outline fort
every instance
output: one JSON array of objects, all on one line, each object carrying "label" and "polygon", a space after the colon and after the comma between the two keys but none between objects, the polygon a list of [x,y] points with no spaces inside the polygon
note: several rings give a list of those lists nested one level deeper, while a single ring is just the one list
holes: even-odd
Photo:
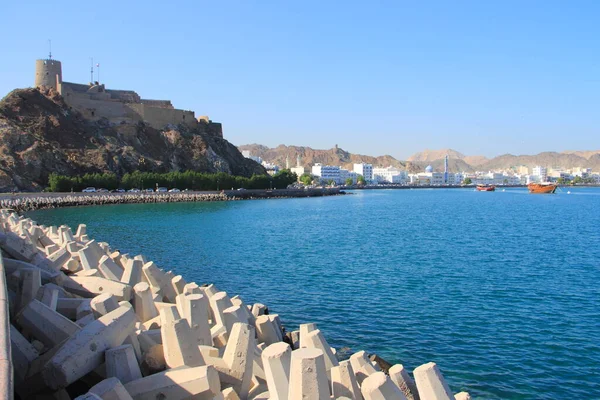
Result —
[{"label": "fort", "polygon": [[143,99],[135,91],[106,89],[105,85],[98,82],[91,82],[87,84],[81,84],[62,81],[62,63],[55,59],[49,58],[36,60],[35,77],[35,87],[48,87],[56,90],[70,107],[78,111],[87,119],[94,120],[106,119],[111,123],[115,124],[143,122],[157,129],[162,129],[169,125],[178,125],[182,124],[192,129],[196,129],[204,133],[223,138],[221,123],[212,122],[207,116],[195,117],[194,111],[175,109],[170,100],[161,100]]}]

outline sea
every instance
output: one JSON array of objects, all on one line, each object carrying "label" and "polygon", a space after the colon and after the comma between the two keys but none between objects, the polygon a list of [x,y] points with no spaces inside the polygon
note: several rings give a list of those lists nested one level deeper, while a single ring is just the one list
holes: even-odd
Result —
[{"label": "sea", "polygon": [[200,203],[139,204],[40,210],[28,214],[40,224],[71,225],[86,224],[90,236],[124,253],[144,255],[161,267],[198,284],[213,283],[231,296],[239,294],[247,305],[258,302],[268,305],[270,313],[278,313],[287,331],[298,329],[300,323],[314,322],[342,358],[360,350],[375,353],[391,363],[402,363],[409,371],[424,363],[436,361],[454,393],[466,390],[476,399],[600,399],[600,188],[561,188],[555,195],[533,195],[521,188],[482,192],[465,189],[364,190],[333,197]]}]

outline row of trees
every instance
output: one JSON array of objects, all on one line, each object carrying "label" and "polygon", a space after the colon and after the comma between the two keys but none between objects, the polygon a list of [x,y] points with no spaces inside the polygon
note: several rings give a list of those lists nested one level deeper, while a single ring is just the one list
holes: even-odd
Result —
[{"label": "row of trees", "polygon": [[111,173],[96,174],[87,174],[80,176],[66,176],[53,173],[49,175],[48,190],[54,192],[61,192],[80,191],[87,187],[103,188],[113,190],[120,188],[128,190],[134,188],[142,189],[160,187],[175,188],[204,191],[209,190],[236,189],[240,188],[251,189],[268,189],[272,188],[283,189],[297,180],[297,175],[288,170],[282,170],[272,177],[267,175],[254,175],[250,178],[239,176],[235,176],[225,173],[204,173],[192,171],[162,173],[144,172],[138,171],[127,173],[120,178]]}]

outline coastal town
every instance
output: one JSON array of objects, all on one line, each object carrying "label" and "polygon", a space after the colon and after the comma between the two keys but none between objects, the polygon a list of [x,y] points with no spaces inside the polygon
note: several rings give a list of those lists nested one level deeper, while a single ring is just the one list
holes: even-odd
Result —
[{"label": "coastal town", "polygon": [[320,184],[349,185],[355,185],[361,181],[365,184],[374,185],[434,186],[454,186],[467,184],[509,186],[528,185],[532,183],[550,182],[560,184],[600,184],[600,172],[583,166],[569,169],[558,166],[553,167],[520,165],[507,169],[488,171],[467,172],[463,171],[449,171],[449,156],[444,157],[444,171],[437,171],[429,164],[422,172],[410,173],[405,169],[389,166],[377,166],[367,163],[354,163],[351,170],[338,165],[324,165],[320,163],[313,164],[310,169],[303,166],[299,156],[296,161],[296,165],[292,167],[288,158],[285,166],[281,166],[253,155],[248,151],[241,151],[244,156],[261,164],[271,176],[285,168],[296,174],[299,179],[303,176],[310,175],[314,183]]}]

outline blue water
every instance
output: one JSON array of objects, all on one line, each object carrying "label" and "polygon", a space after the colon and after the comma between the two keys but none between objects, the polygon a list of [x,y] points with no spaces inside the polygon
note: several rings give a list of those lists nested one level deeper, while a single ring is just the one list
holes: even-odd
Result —
[{"label": "blue water", "polygon": [[555,195],[529,195],[522,188],[483,194],[469,190],[391,190],[361,191],[342,197],[212,203],[125,205],[46,210],[29,213],[41,224],[87,224],[90,236],[131,254],[141,254],[197,283],[213,282],[231,295],[240,294],[246,303],[262,302],[281,315],[284,325],[291,331],[304,322],[316,322],[333,347],[374,352],[393,363],[402,363],[410,369],[429,361],[437,362],[454,392],[467,390],[477,399],[599,399],[600,391],[600,189],[575,188]]}]

